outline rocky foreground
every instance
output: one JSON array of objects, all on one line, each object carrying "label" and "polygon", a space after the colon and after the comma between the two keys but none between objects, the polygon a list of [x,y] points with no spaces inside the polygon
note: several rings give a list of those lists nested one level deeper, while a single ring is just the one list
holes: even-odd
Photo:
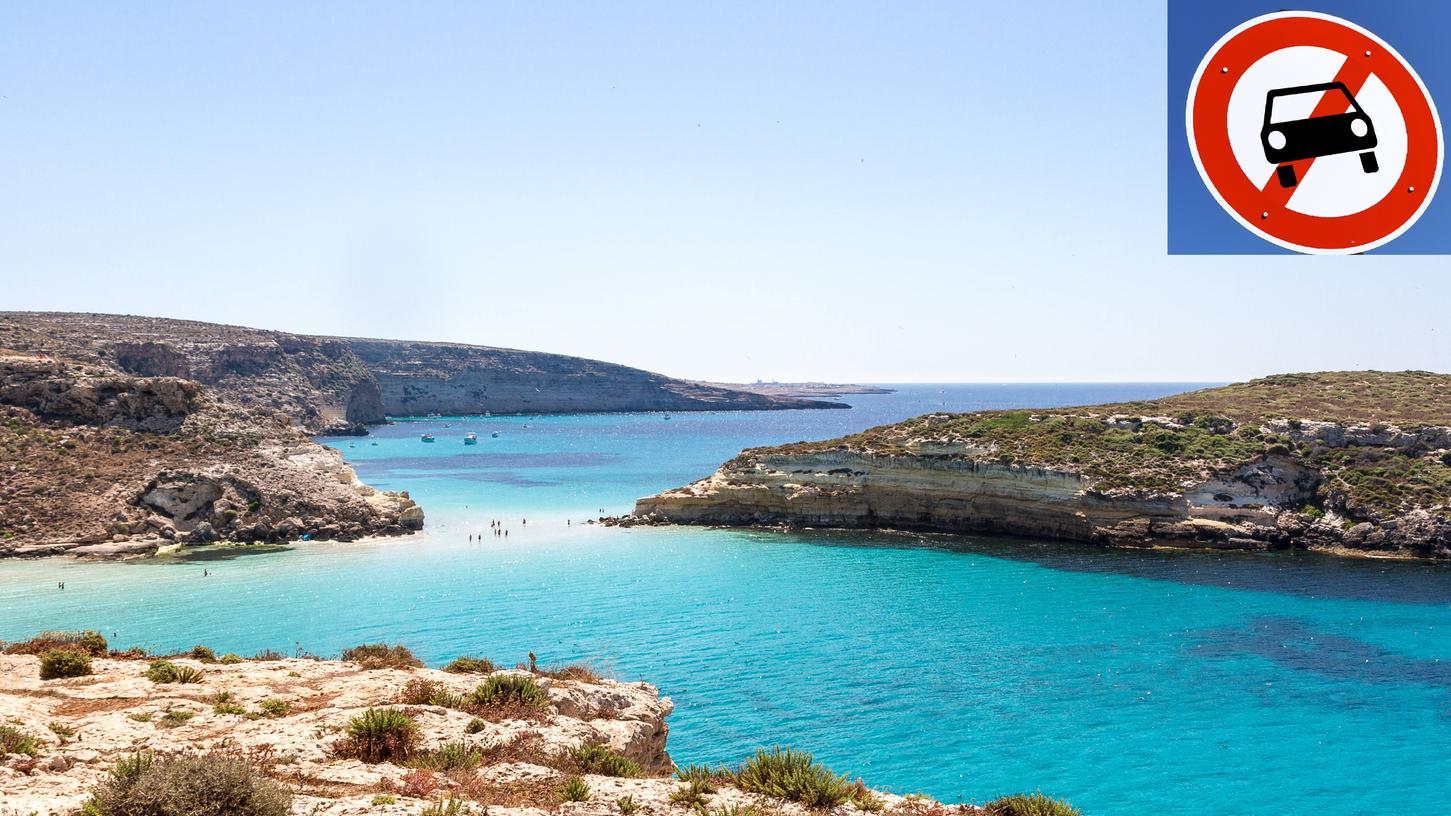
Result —
[{"label": "rocky foreground", "polygon": [[1303,548],[1358,554],[1451,558],[1451,376],[1422,372],[1339,372],[1283,375],[1151,401],[1070,408],[928,415],[843,438],[747,450],[701,481],[639,500],[634,515],[614,522],[874,528],[1001,533],[1115,545],[1260,549]]},{"label": "rocky foreground", "polygon": [[[294,814],[405,814],[436,813],[661,815],[806,813],[794,793],[772,796],[746,790],[762,782],[702,768],[699,784],[670,778],[676,769],[666,751],[667,717],[673,705],[647,683],[618,682],[575,667],[561,671],[497,670],[486,661],[457,661],[447,672],[419,667],[405,649],[364,646],[352,661],[217,657],[208,650],[166,660],[161,673],[151,658],[137,654],[88,657],[90,675],[41,680],[42,658],[31,654],[0,654],[0,814],[71,814],[77,811],[118,762],[143,751],[153,755],[218,755],[240,759],[287,791]],[[835,812],[888,811],[906,816],[942,816],[979,810],[877,792],[828,774]],[[358,723],[370,710],[388,709],[412,723],[413,737],[388,744],[386,757],[359,752]],[[456,810],[422,810],[452,798]],[[499,688],[514,689],[513,697],[489,696]]]},{"label": "rocky foreground", "polygon": [[173,319],[104,314],[0,312],[0,349],[65,358],[143,377],[174,377],[197,382],[231,404],[283,413],[309,432],[360,432],[390,416],[643,411],[757,410],[848,407],[840,403],[676,379],[630,367],[570,356],[463,344],[313,336]]},{"label": "rocky foreground", "polygon": [[360,482],[338,452],[316,443],[283,412],[228,403],[195,381],[166,376],[139,377],[100,364],[0,350],[0,557],[66,554],[93,557],[147,556],[167,547],[223,541],[270,542],[306,538],[348,541],[372,535],[403,535],[423,527],[423,512],[405,493],[380,492]]}]

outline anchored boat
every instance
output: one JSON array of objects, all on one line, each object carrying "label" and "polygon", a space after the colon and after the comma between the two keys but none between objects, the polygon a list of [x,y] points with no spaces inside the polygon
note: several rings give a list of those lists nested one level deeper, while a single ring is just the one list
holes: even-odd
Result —
[{"label": "anchored boat", "polygon": [[433,434],[425,433],[421,435],[421,442],[427,443],[431,443],[435,442],[435,438]]},{"label": "anchored boat", "polygon": [[464,445],[477,445],[477,437],[475,433],[470,432],[465,435],[464,440]]}]

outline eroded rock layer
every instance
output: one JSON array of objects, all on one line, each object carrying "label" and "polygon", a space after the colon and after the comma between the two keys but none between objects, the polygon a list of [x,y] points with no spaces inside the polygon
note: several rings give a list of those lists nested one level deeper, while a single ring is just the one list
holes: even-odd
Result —
[{"label": "eroded rock layer", "polygon": [[406,534],[423,526],[422,510],[404,493],[381,492],[361,483],[337,451],[315,443],[285,414],[262,408],[244,408],[217,399],[199,383],[167,375],[135,376],[105,366],[0,350],[0,556],[67,554],[102,557],[151,554],[164,547],[220,541],[267,542],[306,538],[351,540],[370,535]]},{"label": "eroded rock layer", "polygon": [[1439,557],[1451,554],[1451,377],[1421,372],[1344,372],[1275,377],[1148,402],[1079,408],[930,415],[836,440],[748,450],[703,481],[639,500],[634,515],[621,523],[659,522],[696,524],[809,526],[991,532],[1114,544],[1254,548],[1298,547]]}]

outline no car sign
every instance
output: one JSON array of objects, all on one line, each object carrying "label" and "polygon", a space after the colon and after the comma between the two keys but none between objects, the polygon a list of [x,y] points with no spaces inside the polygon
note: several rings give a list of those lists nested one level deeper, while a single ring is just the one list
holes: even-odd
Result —
[{"label": "no car sign", "polygon": [[1189,147],[1202,179],[1221,206],[1247,229],[1280,246],[1307,253],[1344,254],[1363,252],[1387,243],[1407,230],[1428,207],[1438,184],[1445,153],[1439,118],[1427,88],[1404,58],[1374,34],[1350,22],[1324,14],[1294,11],[1273,13],[1247,21],[1224,36],[1207,52],[1193,78],[1185,110]]}]

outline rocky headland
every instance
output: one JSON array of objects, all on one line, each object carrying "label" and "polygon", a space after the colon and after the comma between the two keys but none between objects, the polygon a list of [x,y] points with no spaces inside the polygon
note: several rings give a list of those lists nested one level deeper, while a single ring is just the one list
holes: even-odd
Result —
[{"label": "rocky headland", "polygon": [[1149,401],[1070,408],[931,414],[837,439],[746,450],[704,480],[638,500],[634,515],[615,522],[863,528],[1000,533],[1115,545],[1265,549],[1304,548],[1355,554],[1451,558],[1451,376],[1424,372],[1331,372],[1281,375]]},{"label": "rocky headland", "polygon": [[636,369],[576,357],[454,344],[320,337],[170,319],[97,314],[0,312],[0,556],[68,554],[95,557],[150,555],[169,547],[225,541],[355,540],[366,536],[406,534],[423,527],[423,511],[404,493],[381,492],[361,483],[337,452],[312,441],[314,433],[359,433],[393,415],[626,411],[760,410],[846,407],[838,403],[762,394],[673,379]]},{"label": "rocky headland", "polygon": [[761,410],[848,407],[835,402],[771,394],[676,379],[630,367],[570,356],[462,344],[313,336],[173,319],[103,314],[0,312],[0,348],[100,365],[139,377],[175,377],[200,383],[231,404],[282,412],[310,432],[358,432],[391,416],[558,413],[630,411]]},{"label": "rocky headland", "polygon": [[223,541],[270,542],[302,538],[352,540],[366,536],[406,534],[422,527],[423,511],[404,493],[381,492],[361,483],[338,452],[316,443],[283,412],[228,403],[197,382],[173,376],[136,376],[102,365],[0,349],[0,557],[66,554],[93,557],[147,556],[167,547]]},{"label": "rocky headland", "polygon": [[[551,670],[529,665],[503,669],[482,658],[460,658],[442,670],[425,668],[405,648],[372,645],[346,651],[343,660],[223,655],[204,647],[169,657],[110,651],[97,633],[52,633],[8,646],[0,662],[0,814],[97,814],[197,812],[255,814],[492,814],[604,816],[803,815],[812,811],[930,816],[1028,813],[1010,809],[1022,796],[991,802],[987,810],[873,791],[797,754],[797,773],[788,776],[777,760],[677,770],[665,748],[672,703],[648,683],[609,680],[582,666]],[[196,797],[214,794],[228,781],[235,799],[220,810],[199,807]],[[192,796],[186,812],[157,804]],[[128,810],[124,802],[145,800],[152,809]],[[1076,814],[1068,808],[1030,813]]]}]

